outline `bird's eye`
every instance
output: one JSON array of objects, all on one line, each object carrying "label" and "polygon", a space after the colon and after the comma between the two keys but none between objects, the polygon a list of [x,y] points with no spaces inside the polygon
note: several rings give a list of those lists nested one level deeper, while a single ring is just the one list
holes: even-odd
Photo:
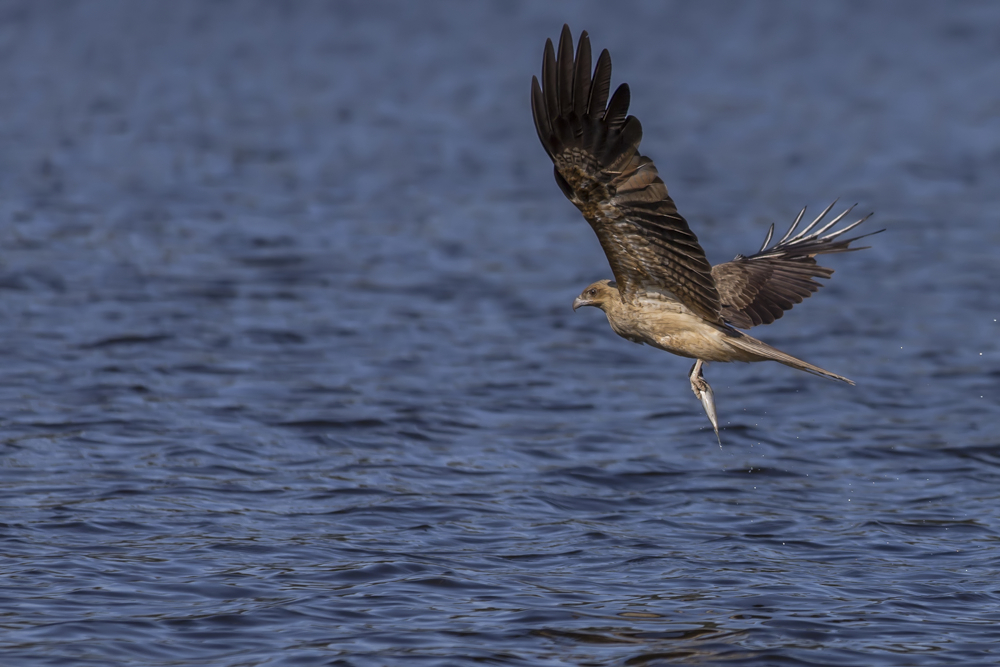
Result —
[{"label": "bird's eye", "polygon": [[592,289],[588,290],[588,295],[591,296],[596,296],[597,292],[597,290],[595,289]]}]

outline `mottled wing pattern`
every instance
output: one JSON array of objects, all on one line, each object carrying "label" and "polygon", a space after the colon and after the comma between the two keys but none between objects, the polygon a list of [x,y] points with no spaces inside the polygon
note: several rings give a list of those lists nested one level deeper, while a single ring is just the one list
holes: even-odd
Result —
[{"label": "mottled wing pattern", "polygon": [[572,37],[567,25],[562,28],[557,59],[551,40],[547,40],[543,57],[542,84],[532,77],[532,111],[540,140],[554,164],[556,180],[567,197],[579,208],[596,233],[608,259],[623,298],[630,301],[645,293],[668,291],[706,320],[721,323],[719,296],[708,261],[696,237],[679,213],[652,161],[638,152],[643,130],[637,118],[627,115],[630,98],[628,84],[622,84],[608,100],[612,64],[607,49],[601,53],[591,77],[591,53],[588,33],[582,33],[574,60]]},{"label": "mottled wing pattern", "polygon": [[851,207],[818,230],[812,231],[832,208],[833,204],[797,235],[792,236],[805,212],[804,208],[783,238],[769,249],[774,228],[773,224],[759,252],[749,257],[739,255],[732,261],[712,267],[712,271],[721,299],[723,318],[732,325],[741,328],[749,328],[762,324],[769,324],[782,317],[783,313],[810,296],[822,286],[812,278],[829,278],[835,271],[817,264],[815,255],[845,252],[863,249],[849,247],[850,243],[864,236],[844,239],[838,237],[867,220],[870,214],[853,223],[833,232],[826,233],[851,212]]}]

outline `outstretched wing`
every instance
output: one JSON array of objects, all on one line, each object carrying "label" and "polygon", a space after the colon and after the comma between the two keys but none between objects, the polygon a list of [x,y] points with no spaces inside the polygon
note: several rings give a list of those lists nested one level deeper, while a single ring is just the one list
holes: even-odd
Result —
[{"label": "outstretched wing", "polygon": [[871,214],[834,232],[826,233],[852,211],[853,206],[816,231],[812,231],[832,208],[833,203],[797,235],[792,236],[806,210],[801,211],[789,230],[779,242],[767,249],[775,229],[772,224],[760,251],[749,257],[739,255],[732,261],[714,266],[712,272],[721,298],[723,318],[732,325],[741,328],[749,328],[762,324],[769,324],[782,317],[783,313],[810,296],[822,286],[812,278],[829,278],[835,271],[818,265],[815,259],[815,255],[845,252],[863,249],[849,247],[851,242],[872,234],[838,240],[844,234],[867,220]]},{"label": "outstretched wing", "polygon": [[721,323],[720,300],[708,261],[694,234],[679,213],[652,161],[638,152],[643,130],[637,118],[627,115],[630,98],[628,84],[622,84],[608,102],[612,64],[607,49],[602,52],[591,77],[591,54],[588,33],[582,33],[574,60],[572,38],[568,26],[563,27],[556,58],[551,40],[547,40],[543,58],[541,88],[536,77],[532,82],[532,111],[540,140],[554,164],[556,180],[568,198],[579,208],[596,233],[608,259],[623,298],[629,301],[644,293],[667,291],[706,320]]}]

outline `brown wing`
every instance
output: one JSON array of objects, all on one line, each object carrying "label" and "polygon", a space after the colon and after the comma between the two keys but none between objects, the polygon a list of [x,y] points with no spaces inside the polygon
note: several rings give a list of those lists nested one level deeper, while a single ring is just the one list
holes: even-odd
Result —
[{"label": "brown wing", "polygon": [[798,216],[790,229],[780,241],[767,250],[774,230],[773,224],[759,252],[749,257],[739,255],[732,261],[712,267],[712,272],[721,298],[723,318],[729,323],[740,328],[749,328],[762,324],[769,324],[782,317],[783,313],[810,296],[822,286],[812,278],[829,278],[835,271],[818,265],[815,259],[816,255],[853,251],[864,248],[850,248],[849,244],[863,236],[837,241],[840,236],[868,219],[871,214],[845,227],[827,234],[828,230],[842,220],[854,207],[848,209],[817,231],[812,231],[833,207],[832,203],[823,213],[797,235],[792,235],[803,216],[805,208]]},{"label": "brown wing", "polygon": [[624,299],[631,300],[642,293],[667,291],[708,321],[721,323],[720,300],[708,261],[694,234],[679,213],[652,161],[637,152],[642,134],[640,122],[627,114],[630,98],[628,84],[622,84],[608,102],[611,72],[610,54],[604,49],[591,76],[591,54],[588,33],[582,33],[574,61],[570,29],[564,25],[556,58],[551,40],[547,40],[543,60],[541,88],[535,77],[532,82],[532,109],[538,136],[555,166],[555,177],[565,195],[578,207],[597,234]]}]

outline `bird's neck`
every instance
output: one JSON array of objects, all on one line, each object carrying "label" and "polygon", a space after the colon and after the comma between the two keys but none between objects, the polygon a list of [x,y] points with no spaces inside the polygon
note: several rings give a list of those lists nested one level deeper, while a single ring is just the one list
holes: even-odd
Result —
[{"label": "bird's neck", "polygon": [[602,301],[599,307],[604,311],[613,327],[616,320],[620,321],[628,318],[630,307],[623,300],[619,294],[615,293]]}]

